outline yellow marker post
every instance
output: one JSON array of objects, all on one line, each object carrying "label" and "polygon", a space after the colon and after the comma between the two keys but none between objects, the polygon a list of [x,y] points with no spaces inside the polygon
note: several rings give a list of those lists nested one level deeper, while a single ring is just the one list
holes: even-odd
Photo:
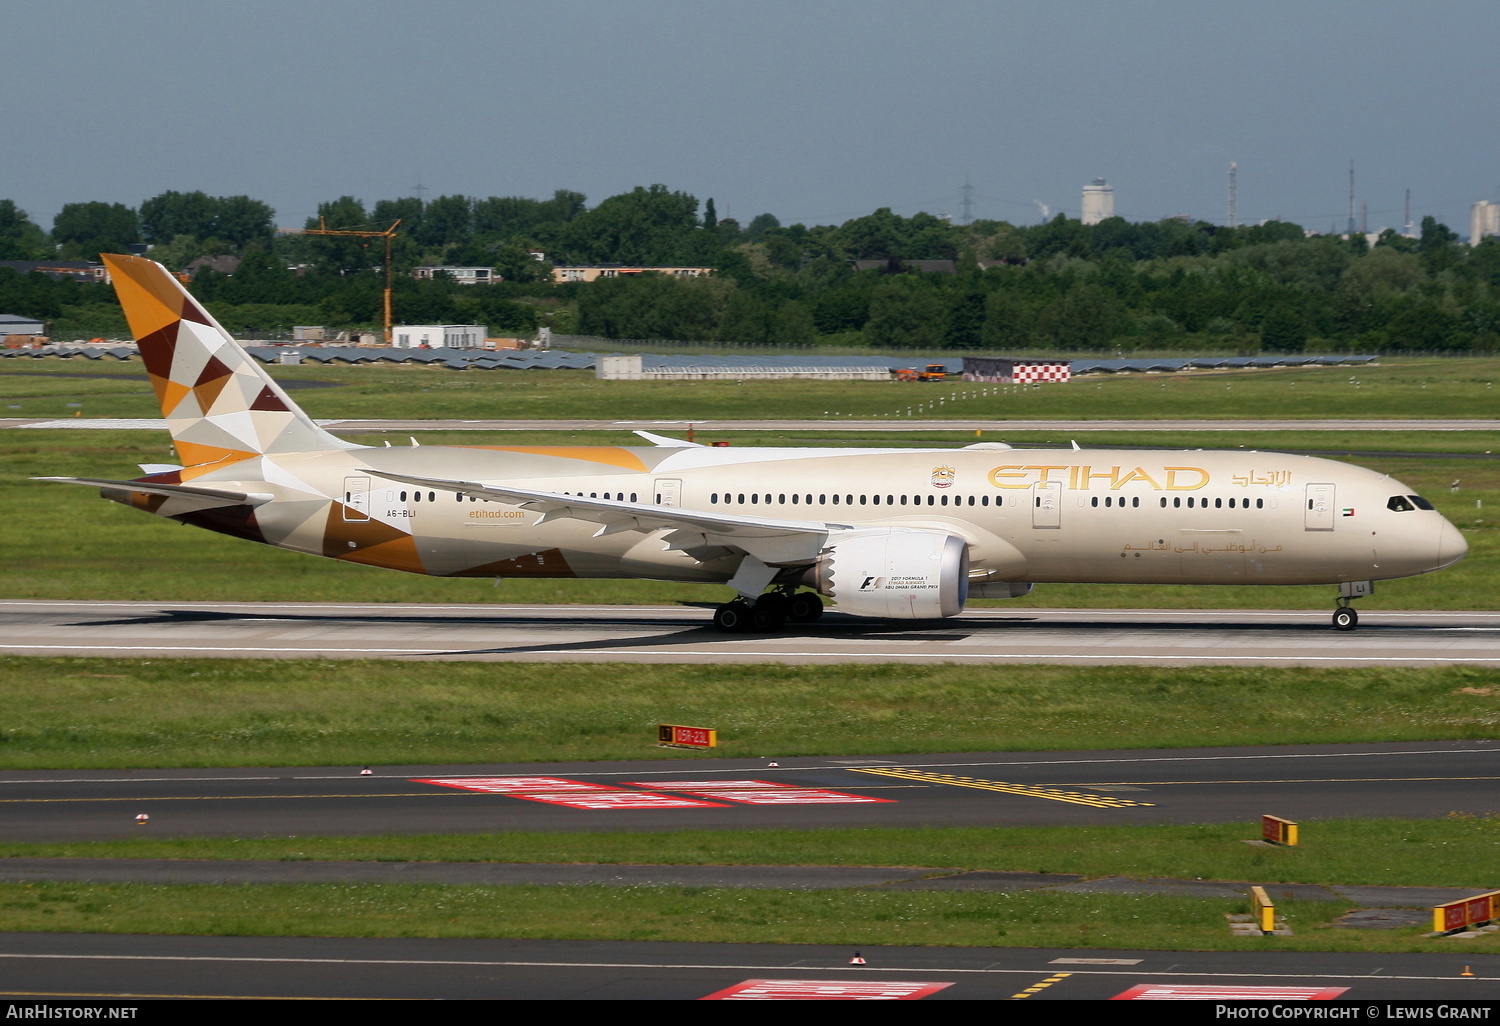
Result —
[{"label": "yellow marker post", "polygon": [[1264,934],[1271,934],[1274,930],[1274,905],[1262,886],[1257,885],[1250,888],[1252,912],[1257,927]]}]

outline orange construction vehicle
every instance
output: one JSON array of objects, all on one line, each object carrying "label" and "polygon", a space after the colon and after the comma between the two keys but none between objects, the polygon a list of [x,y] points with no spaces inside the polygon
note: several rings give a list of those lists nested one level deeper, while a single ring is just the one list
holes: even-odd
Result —
[{"label": "orange construction vehicle", "polygon": [[893,369],[891,373],[895,381],[910,381],[943,382],[946,377],[946,369],[944,364],[939,363],[927,364],[920,372],[914,368],[905,368]]}]

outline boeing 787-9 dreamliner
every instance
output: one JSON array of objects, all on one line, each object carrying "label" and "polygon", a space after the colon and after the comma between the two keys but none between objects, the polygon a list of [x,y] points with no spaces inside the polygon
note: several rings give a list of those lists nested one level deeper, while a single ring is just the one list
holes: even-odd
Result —
[{"label": "boeing 787-9 dreamliner", "polygon": [[1334,628],[1348,631],[1358,622],[1350,600],[1370,592],[1373,581],[1422,574],[1454,564],[1468,548],[1458,531],[1413,490],[1381,473],[1333,461],[1265,451],[1012,449],[988,444],[962,449],[723,448],[648,436],[650,446],[364,446],[337,438],[316,425],[163,266],[141,257],[104,256],[183,466],[129,481],[49,478],[98,487],[104,497],[162,517],[257,542],[349,562],[446,577],[634,578],[727,584],[738,597],[717,607],[713,621],[723,631],[768,630],[818,619],[826,596],[848,614],[909,620],[954,616],[970,597],[1019,597],[1039,583],[1336,584]]}]

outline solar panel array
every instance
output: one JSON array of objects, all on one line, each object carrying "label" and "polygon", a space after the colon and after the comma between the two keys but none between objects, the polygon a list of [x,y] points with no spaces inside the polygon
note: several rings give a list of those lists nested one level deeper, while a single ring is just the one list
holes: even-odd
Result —
[{"label": "solar panel array", "polygon": [[[250,345],[246,351],[265,364],[277,363],[283,355],[295,352],[305,364],[355,364],[408,363],[444,366],[461,370],[593,370],[597,353],[554,350],[417,349],[347,346],[291,347]],[[837,355],[774,355],[642,354],[642,370],[658,372],[800,371],[812,375],[856,368],[895,369],[941,363],[950,376],[963,373],[963,358],[922,356],[896,357]],[[1308,366],[1358,366],[1377,360],[1373,355],[1270,355],[1249,357],[1208,357],[1117,359],[1072,359],[1072,374],[1170,372],[1194,369],[1239,369]],[[30,349],[0,349],[4,357],[49,357],[128,360],[137,356],[134,344],[113,346],[58,343]]]},{"label": "solar panel array", "polygon": [[1073,359],[1071,365],[1073,374],[1137,372],[1173,372],[1190,369],[1230,369],[1317,366],[1353,366],[1371,363],[1379,358],[1372,355],[1269,355],[1250,357],[1209,357],[1130,359]]},{"label": "solar panel array", "polygon": [[137,358],[137,348],[133,343],[110,346],[83,344],[56,343],[34,348],[0,349],[0,356],[15,358],[24,357],[40,358],[49,357],[79,357],[92,360],[98,360],[109,357],[122,362]]}]

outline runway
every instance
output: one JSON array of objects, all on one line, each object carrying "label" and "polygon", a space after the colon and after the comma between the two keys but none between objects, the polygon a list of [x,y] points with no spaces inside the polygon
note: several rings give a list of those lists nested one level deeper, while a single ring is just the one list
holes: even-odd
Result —
[{"label": "runway", "polygon": [[[362,775],[352,768],[0,773],[1,820],[15,839],[201,834],[235,835],[527,829],[650,830],[703,826],[1172,821],[1242,819],[1253,837],[1256,814],[1270,807],[1291,818],[1338,815],[1439,816],[1449,811],[1494,812],[1500,742],[1475,741],[1126,752],[980,753],[876,759],[716,760],[402,768]],[[811,986],[824,998],[1068,1000],[1150,996],[1228,1001],[1305,999],[1491,1001],[1500,998],[1500,955],[1249,951],[1189,952],[1112,949],[950,948],[861,945],[866,965],[850,965],[853,947],[582,940],[123,936],[0,933],[1,998],[27,1002],[54,997],[71,1004],[181,997],[251,998],[690,999],[776,994]],[[484,886],[561,883],[625,886],[849,888],[895,890],[1043,888],[1098,893],[1164,893],[1160,881],[988,878],[1035,875],[970,873],[942,882],[908,868],[676,866],[509,866],[490,864],[274,862],[213,864],[197,860],[14,860],[6,878],[54,879],[65,866],[80,880],[130,879],[161,883],[394,882]],[[676,808],[578,807],[603,793],[670,794],[696,801],[716,786],[739,797]],[[1389,906],[1391,888],[1324,888],[1280,886],[1277,898]],[[760,805],[744,803],[746,778],[760,782],[760,795],[878,798],[882,801]],[[1403,888],[1402,908],[1459,897],[1438,888]],[[1229,897],[1232,886],[1187,881],[1194,896]],[[147,828],[133,825],[142,809],[152,814]]]},{"label": "runway", "polygon": [[[286,938],[60,935],[0,933],[0,962],[6,980],[0,1003],[24,1009],[46,996],[70,996],[69,1006],[135,1005],[162,998],[262,998],[680,1000],[723,998],[754,980],[759,990],[738,992],[744,998],[815,984],[819,997],[945,1000],[1102,1000],[1117,997],[1185,997],[1234,1003],[1250,1000],[1288,1002],[1261,1008],[1291,1019],[1309,997],[1347,1001],[1448,1001],[1449,1017],[1464,1004],[1500,999],[1500,956],[1484,955],[1297,952],[1176,952],[1141,950],[1083,949],[864,947],[865,966],[850,966],[851,947],[811,945],[373,938]],[[1386,1006],[1369,1005],[1371,1018],[1386,1014]],[[1469,977],[1458,976],[1465,961],[1473,966]]]},{"label": "runway", "polygon": [[1500,665],[1500,612],[1366,611],[1356,631],[1334,632],[1327,611],[1223,610],[972,609],[942,621],[880,621],[828,613],[817,623],[764,634],[722,634],[711,626],[712,606],[423,605],[284,603],[73,602],[0,600],[0,654],[113,657],[350,658],[540,662],[721,663],[975,663],[980,664],[1330,666]]},{"label": "runway", "polygon": [[77,841],[132,837],[256,837],[490,833],[508,831],[662,831],[680,829],[1066,825],[1242,822],[1254,838],[1262,813],[1298,820],[1356,817],[1431,818],[1454,812],[1480,816],[1500,811],[1500,742],[1478,740],[1108,752],[1010,752],[779,759],[668,758],[630,762],[376,767],[366,776],[357,767],[110,771],[8,771],[0,774],[0,820],[5,841]]}]

